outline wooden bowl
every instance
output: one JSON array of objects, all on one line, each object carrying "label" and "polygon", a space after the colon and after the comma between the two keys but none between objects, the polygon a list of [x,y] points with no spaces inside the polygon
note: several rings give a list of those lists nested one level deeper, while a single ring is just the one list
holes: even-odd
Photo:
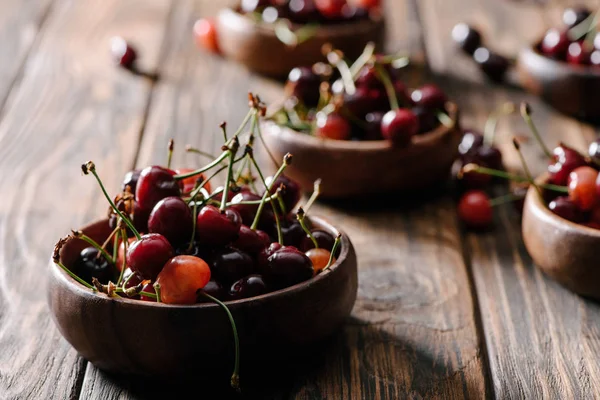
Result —
[{"label": "wooden bowl", "polygon": [[[525,246],[537,266],[546,274],[577,294],[591,298],[600,299],[600,273],[598,253],[600,246],[600,230],[593,229],[564,219],[551,212],[542,200],[534,188],[529,188],[525,201],[522,222],[522,234]],[[536,180],[541,183],[547,181],[547,175]]]},{"label": "wooden bowl", "polygon": [[[278,161],[288,152],[294,156],[291,164],[286,170],[285,174],[298,181],[304,190],[308,192],[313,191],[314,180],[321,179],[321,198],[344,198],[400,191],[409,194],[420,189],[426,189],[441,183],[449,177],[452,165],[458,154],[458,145],[462,136],[458,121],[458,111],[456,105],[448,103],[449,117],[456,123],[452,129],[442,125],[430,132],[414,136],[410,145],[405,148],[393,147],[387,140],[371,141],[350,141],[326,139],[313,136],[280,126],[267,119],[261,127],[266,146]],[[274,164],[266,159],[265,151],[260,151],[262,146],[258,146],[259,154],[264,160],[262,164],[269,168]]]},{"label": "wooden bowl", "polygon": [[[223,309],[213,303],[179,306],[121,298],[110,298],[106,295],[94,293],[69,277],[62,269],[51,262],[48,290],[48,301],[52,316],[62,335],[83,357],[101,369],[116,373],[167,378],[193,376],[206,369],[231,371],[233,367],[234,345],[231,326]],[[354,249],[348,237],[343,234],[339,259],[326,271],[309,280],[285,289],[248,299],[226,302],[236,322],[239,334],[242,369],[257,360],[282,358],[306,351],[314,344],[327,338],[337,330],[352,310],[357,294],[357,263]],[[71,239],[60,252],[62,263],[68,267],[73,265],[80,251],[88,245],[78,239]],[[85,226],[82,231],[100,243],[111,233],[106,219]],[[321,218],[310,217],[314,226],[336,235],[338,230]]]},{"label": "wooden bowl", "polygon": [[577,118],[588,120],[594,120],[600,118],[600,69],[585,66],[571,65],[564,61],[554,60],[540,53],[539,43],[531,47],[526,47],[520,51],[517,61],[517,68],[521,85],[529,91],[539,96],[559,111]]},{"label": "wooden bowl", "polygon": [[329,43],[338,49],[343,51],[349,59],[355,59],[360,55],[368,42],[374,42],[379,48],[382,44],[384,35],[384,24],[382,18],[330,25],[321,25],[314,36],[292,48],[282,42],[277,38],[273,24],[258,23],[251,18],[240,13],[230,8],[220,10],[216,18],[216,28],[221,52],[226,57],[234,60],[261,74],[277,78],[283,78],[287,76],[290,70],[297,66],[309,66],[319,61],[326,61],[321,49],[324,44]]}]

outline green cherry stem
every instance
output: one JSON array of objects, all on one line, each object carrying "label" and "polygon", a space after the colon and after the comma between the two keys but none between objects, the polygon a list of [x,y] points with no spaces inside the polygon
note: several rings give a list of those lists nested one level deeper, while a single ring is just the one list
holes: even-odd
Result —
[{"label": "green cherry stem", "polygon": [[[287,166],[291,163],[292,159],[292,154],[288,153],[283,157],[283,162],[281,166],[273,177],[270,183],[266,189],[261,202],[256,213],[255,218],[252,224],[251,229],[256,231],[257,226],[265,204],[267,198],[275,182],[283,172]],[[277,214],[276,210],[273,214]]]},{"label": "green cherry stem", "polygon": [[128,243],[126,229],[122,227],[121,232],[121,236],[123,241],[124,251],[123,256],[122,265],[118,280],[116,285],[119,287],[123,279],[123,275],[126,268],[126,254],[127,256]]},{"label": "green cherry stem", "polygon": [[158,297],[157,294],[149,292],[141,291],[138,293],[142,296],[143,296],[157,300],[157,302],[160,302]]},{"label": "green cherry stem", "polygon": [[350,67],[350,72],[354,81],[356,79],[361,70],[372,57],[374,53],[376,47],[374,42],[368,42],[364,49],[362,53]]},{"label": "green cherry stem", "polygon": [[256,126],[255,124],[256,131],[263,147],[276,167],[278,168],[280,167],[278,163],[270,150],[267,145],[262,134],[261,128],[260,125],[260,121],[257,113],[255,116],[256,120]]},{"label": "green cherry stem", "polygon": [[378,77],[383,84],[387,93],[390,102],[391,110],[398,110],[400,107],[397,95],[388,73],[385,69],[376,63],[374,65]]},{"label": "green cherry stem", "polygon": [[156,295],[156,299],[158,303],[160,303],[162,302],[161,295],[161,285],[157,282],[153,284],[154,290],[155,288]]},{"label": "green cherry stem", "polygon": [[520,112],[523,118],[527,124],[544,153],[548,158],[552,160],[553,158],[552,154],[542,139],[531,117],[531,109],[528,103],[523,102],[520,106]]},{"label": "green cherry stem", "polygon": [[[120,231],[118,226],[113,232],[114,232],[113,241],[113,259],[116,260],[117,260],[118,250],[118,241],[119,233]],[[126,239],[127,238],[123,239],[126,240]]]},{"label": "green cherry stem", "polygon": [[507,203],[514,201],[520,200],[524,197],[513,193],[509,193],[509,194],[504,195],[491,199],[490,200],[490,204],[492,207]]},{"label": "green cherry stem", "polygon": [[170,139],[168,143],[168,152],[167,165],[167,169],[170,169],[172,161],[173,152],[174,148],[174,140],[172,139]]},{"label": "green cherry stem", "polygon": [[[195,198],[198,193],[198,190],[195,195],[191,198],[194,202],[193,211],[193,227],[192,231],[189,245],[187,249],[189,253],[193,248],[194,240],[196,230],[198,205],[198,203],[195,199]],[[200,186],[197,183],[196,186]]]},{"label": "green cherry stem", "polygon": [[329,260],[327,264],[323,269],[324,270],[330,267],[333,262],[334,256],[340,244],[341,240],[341,233],[338,233],[334,242],[334,244],[331,251]]},{"label": "green cherry stem", "polygon": [[314,183],[314,187],[313,192],[305,205],[304,210],[306,213],[310,209],[320,194],[320,190],[321,180],[319,177]]},{"label": "green cherry stem", "polygon": [[197,170],[184,174],[178,175],[173,176],[176,180],[180,180],[194,176],[200,174],[209,170],[219,164],[229,156],[229,150],[225,150],[219,157],[210,163],[203,167]]},{"label": "green cherry stem", "polygon": [[348,65],[344,59],[341,53],[333,49],[325,47],[324,51],[327,59],[330,64],[337,68],[340,74],[345,91],[350,95],[354,94],[356,91],[356,87],[354,81],[354,77]]},{"label": "green cherry stem", "polygon": [[186,152],[188,152],[204,156],[205,157],[212,159],[213,159],[217,158],[213,155],[209,153],[198,149],[193,147],[190,145],[186,145]]},{"label": "green cherry stem", "polygon": [[308,228],[306,224],[305,217],[305,211],[301,208],[303,207],[299,207],[297,211],[296,217],[300,224],[302,228],[311,240],[316,248],[318,249],[319,247],[318,243],[311,231]]},{"label": "green cherry stem", "polygon": [[500,116],[511,114],[515,111],[515,107],[513,103],[507,102],[500,106],[497,110],[491,113],[486,121],[484,128],[484,141],[489,147],[493,144],[496,132],[497,124]]},{"label": "green cherry stem", "polygon": [[84,240],[86,242],[98,250],[106,259],[108,261],[112,264],[115,264],[115,259],[110,255],[108,253],[103,247],[94,240],[88,236],[83,233],[82,231],[78,231],[72,230],[72,235],[76,238]]},{"label": "green cherry stem", "polygon": [[229,162],[226,179],[224,187],[224,192],[222,198],[220,209],[221,213],[225,212],[226,205],[233,173],[233,167],[235,160],[235,156],[237,152],[239,147],[239,143],[238,139],[234,136],[231,147],[229,150]]},{"label": "green cherry stem", "polygon": [[436,115],[439,121],[445,126],[450,129],[454,127],[456,122],[445,113],[441,111],[437,110]]},{"label": "green cherry stem", "polygon": [[518,154],[524,170],[525,174],[528,179],[529,183],[535,188],[540,198],[543,198],[542,192],[541,192],[540,188],[536,185],[532,175],[529,169],[525,159],[520,149],[520,145],[516,139],[517,138],[513,138],[513,145]]},{"label": "green cherry stem", "polygon": [[139,241],[141,236],[134,226],[132,222],[117,208],[113,201],[108,194],[101,180],[97,174],[95,167],[95,165],[91,160],[85,164],[82,165],[82,172],[86,175],[91,172],[96,179],[103,193],[110,205],[120,218],[126,223],[129,228],[134,234]]},{"label": "green cherry stem", "polygon": [[[461,175],[471,172],[479,173],[493,176],[517,182],[530,182],[530,179],[528,178],[513,174],[508,173],[504,171],[492,169],[474,164],[471,163],[464,166],[461,171]],[[566,186],[562,186],[550,184],[542,184],[537,185],[540,187],[545,189],[554,191],[562,193],[568,193],[568,189]]]},{"label": "green cherry stem", "polygon": [[219,305],[226,313],[231,325],[233,333],[235,349],[235,358],[234,369],[231,378],[231,385],[234,389],[239,390],[240,381],[239,374],[239,362],[240,356],[239,341],[237,329],[234,319],[230,311],[226,305],[219,300],[205,292],[200,289],[198,293]]},{"label": "green cherry stem", "polygon": [[220,125],[220,130],[221,128],[224,139],[224,143],[227,143],[228,140],[227,135],[226,126],[227,126],[226,122],[222,122]]},{"label": "green cherry stem", "polygon": [[[195,189],[190,193],[190,197],[187,201],[188,204],[190,204],[200,191],[203,190],[204,186],[209,182],[217,175],[228,167],[228,164],[227,166],[223,166],[217,170],[210,176],[202,182],[202,184]],[[234,163],[236,163],[242,159],[241,157],[234,161]],[[217,194],[216,191],[213,195]]]}]

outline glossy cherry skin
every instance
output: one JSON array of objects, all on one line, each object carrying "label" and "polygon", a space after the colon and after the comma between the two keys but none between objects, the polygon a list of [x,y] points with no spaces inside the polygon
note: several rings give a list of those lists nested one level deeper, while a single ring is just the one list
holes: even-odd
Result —
[{"label": "glossy cherry skin", "polygon": [[97,278],[101,283],[106,284],[112,279],[115,270],[112,266],[102,255],[98,256],[99,250],[94,247],[87,247],[82,250],[76,263],[76,274],[82,279],[89,283],[91,283],[93,277]]},{"label": "glossy cherry skin", "polygon": [[195,22],[193,28],[193,32],[194,36],[197,46],[204,49],[216,54],[220,53],[220,49],[219,45],[218,36],[214,19],[210,18],[201,18]]},{"label": "glossy cherry skin", "polygon": [[463,131],[463,136],[459,144],[458,149],[460,157],[462,158],[468,154],[472,154],[476,152],[477,149],[483,146],[484,142],[484,136],[480,132],[471,129]]},{"label": "glossy cherry skin", "polygon": [[178,182],[174,179],[175,171],[159,166],[149,166],[142,170],[139,177],[135,194],[136,200],[140,207],[147,210],[152,210],[156,204],[165,197],[174,196],[181,196],[180,189]]},{"label": "glossy cherry skin", "polygon": [[313,266],[311,261],[306,254],[291,246],[285,246],[272,254],[268,259],[267,279],[274,287],[279,288],[288,287],[307,280],[311,278],[314,274]]},{"label": "glossy cherry skin", "polygon": [[[227,293],[225,289],[222,284],[212,278],[204,287],[202,291],[213,297],[217,298],[219,300],[224,301],[227,297]],[[213,301],[200,294],[197,298],[197,302],[200,303],[209,302]]]},{"label": "glossy cherry skin", "polygon": [[320,112],[317,116],[317,128],[314,134],[318,137],[339,140],[349,140],[351,137],[351,124],[343,116],[338,113],[334,112],[326,114]]},{"label": "glossy cherry skin", "polygon": [[549,179],[549,183],[562,186],[567,185],[569,175],[575,168],[587,165],[586,161],[580,153],[573,149],[563,144],[559,145],[553,151],[553,156],[554,162],[548,166],[548,171],[550,175]]},{"label": "glossy cherry skin", "polygon": [[569,221],[577,223],[581,223],[584,219],[583,213],[580,208],[571,201],[568,197],[564,196],[557,197],[549,203],[548,208],[555,214]]},{"label": "glossy cherry skin", "polygon": [[[180,191],[181,189],[182,194],[189,194],[195,189],[197,184],[203,184],[203,188],[209,193],[211,192],[212,188],[210,182],[204,183],[205,176],[202,174],[198,174],[187,178],[185,178],[179,181]],[[195,170],[188,168],[181,168],[175,170],[176,175],[182,175],[190,173]]]},{"label": "glossy cherry skin", "polygon": [[[156,294],[155,288],[154,288],[152,283],[147,283],[142,289],[143,292],[149,293]],[[141,295],[139,299],[143,301],[154,302],[158,302],[155,298],[147,296]]]},{"label": "glossy cherry skin", "polygon": [[137,182],[138,182],[140,176],[141,170],[137,169],[127,172],[124,177],[122,186],[122,190],[125,191],[126,187],[129,186],[131,191],[131,193],[135,194],[137,186]]},{"label": "glossy cherry skin", "polygon": [[566,26],[570,28],[576,26],[582,22],[591,15],[591,14],[588,8],[583,6],[577,6],[575,7],[569,7],[564,10],[562,18],[563,22]]},{"label": "glossy cherry skin", "polygon": [[192,304],[196,303],[197,295],[198,290],[204,288],[211,278],[211,271],[207,263],[198,257],[183,255],[171,258],[166,264],[156,279],[156,283],[160,285],[161,302],[168,304]]},{"label": "glossy cherry skin", "polygon": [[383,138],[391,141],[394,146],[403,147],[409,145],[413,136],[417,134],[419,130],[418,120],[415,114],[411,111],[407,109],[399,109],[397,110],[391,110],[384,115],[381,127],[381,131]]},{"label": "glossy cherry skin", "polygon": [[[256,213],[258,209],[259,205],[251,204],[234,204],[237,203],[251,201],[260,201],[262,197],[252,192],[246,191],[242,191],[234,196],[231,200],[232,205],[228,207],[238,212],[242,220],[242,223],[248,226],[251,226],[254,220]],[[269,203],[267,203],[264,208],[263,211],[271,207]]]},{"label": "glossy cherry skin", "polygon": [[329,19],[336,19],[342,16],[342,12],[347,3],[346,0],[315,0],[315,5],[318,11],[325,17]]},{"label": "glossy cherry skin", "polygon": [[163,199],[158,202],[149,216],[148,225],[149,232],[154,233],[158,233],[164,236],[175,247],[191,239],[193,227],[193,216],[189,206],[179,197],[170,196]]},{"label": "glossy cherry skin", "polygon": [[162,235],[155,233],[150,233],[142,236],[140,240],[134,241],[127,251],[126,262],[130,269],[142,277],[154,281],[168,260],[172,258],[174,254],[174,250],[168,240]]},{"label": "glossy cherry skin", "polygon": [[131,68],[135,62],[137,58],[137,53],[135,49],[124,39],[120,37],[114,37],[111,41],[111,52],[115,63],[123,67],[127,68]]},{"label": "glossy cherry skin", "polygon": [[211,269],[214,275],[215,279],[224,284],[229,284],[238,280],[254,272],[255,268],[254,261],[250,255],[242,251],[232,247],[225,247],[215,251],[211,261]]},{"label": "glossy cherry skin", "polygon": [[[311,230],[311,233],[317,242],[320,248],[325,249],[331,251],[333,247],[335,240],[330,234],[324,231],[320,230]],[[305,252],[311,249],[315,248],[314,243],[307,234],[301,242],[300,249]]]},{"label": "glossy cherry skin", "polygon": [[596,182],[598,178],[598,171],[591,167],[587,166],[575,168],[570,174],[568,182],[569,194],[570,200],[582,210],[585,211],[591,211],[598,203],[598,194],[596,188]]},{"label": "glossy cherry skin", "polygon": [[595,141],[591,143],[588,149],[588,153],[590,157],[594,160],[598,162],[600,162],[600,139],[596,139]]},{"label": "glossy cherry skin", "polygon": [[463,51],[467,54],[472,55],[476,49],[480,47],[482,43],[482,39],[481,35],[477,30],[470,26],[464,23],[460,23],[455,25],[453,29],[451,34],[453,39]]},{"label": "glossy cherry skin", "polygon": [[281,249],[283,246],[277,242],[273,242],[267,247],[260,251],[256,259],[257,261],[257,269],[259,273],[264,274],[268,273],[268,261],[269,257],[277,251]]},{"label": "glossy cherry skin", "polygon": [[413,91],[411,95],[411,98],[415,105],[421,107],[431,110],[440,110],[444,108],[447,101],[447,98],[444,92],[437,86],[433,84],[426,84],[420,88]]},{"label": "glossy cherry skin", "polygon": [[[278,188],[283,185],[282,198],[288,213],[294,209],[300,200],[302,194],[302,190],[300,184],[291,178],[284,174],[281,174],[273,184],[270,191],[271,194],[275,194]],[[265,179],[267,185],[271,185],[272,177],[270,176]]]},{"label": "glossy cherry skin", "polygon": [[353,94],[343,93],[343,109],[344,115],[350,114],[356,118],[362,118],[369,113],[385,106],[389,107],[389,103],[386,98],[383,91],[375,89],[370,89],[366,87],[358,87],[356,91]]},{"label": "glossy cherry skin", "polygon": [[368,141],[371,140],[383,140],[383,137],[381,133],[381,126],[384,115],[384,112],[372,112],[374,113],[369,113],[365,116],[366,128],[363,139]]},{"label": "glossy cherry skin", "polygon": [[585,47],[582,42],[574,42],[569,45],[567,52],[566,61],[571,64],[578,65],[586,65],[590,64],[591,56],[591,50]]},{"label": "glossy cherry skin", "polygon": [[465,193],[461,198],[458,205],[458,215],[460,219],[467,227],[472,228],[480,229],[489,227],[492,223],[493,215],[492,208],[489,197],[485,192],[477,190],[473,190]]},{"label": "glossy cherry skin", "polygon": [[229,291],[229,298],[232,300],[238,300],[258,296],[267,293],[268,289],[266,284],[262,276],[257,274],[253,274],[243,278],[233,283]]},{"label": "glossy cherry skin", "polygon": [[269,235],[264,232],[260,230],[253,230],[243,224],[240,228],[238,239],[233,243],[233,247],[250,254],[256,254],[265,248],[270,244],[270,239]]},{"label": "glossy cherry skin", "polygon": [[560,31],[554,28],[550,28],[546,33],[541,43],[540,48],[541,52],[545,55],[551,58],[556,59],[564,59],[566,55],[570,42],[566,31]]},{"label": "glossy cherry skin", "polygon": [[504,57],[491,51],[484,47],[480,47],[474,52],[473,57],[483,73],[492,81],[499,82],[503,81],[506,73],[510,65],[509,61]]},{"label": "glossy cherry skin", "polygon": [[201,244],[217,246],[228,244],[237,239],[242,221],[238,212],[229,208],[222,213],[216,206],[208,205],[201,209],[198,215],[196,225],[196,235],[197,239]]},{"label": "glossy cherry skin", "polygon": [[289,96],[294,96],[309,108],[317,105],[320,95],[319,89],[321,82],[321,78],[309,67],[296,67],[290,71],[285,87],[286,93]]},{"label": "glossy cherry skin", "polygon": [[[306,252],[307,257],[311,260],[313,266],[314,274],[320,273],[326,267],[329,262],[330,256],[331,256],[331,252],[325,249],[319,248],[313,248]],[[335,262],[335,257],[332,263]]]}]

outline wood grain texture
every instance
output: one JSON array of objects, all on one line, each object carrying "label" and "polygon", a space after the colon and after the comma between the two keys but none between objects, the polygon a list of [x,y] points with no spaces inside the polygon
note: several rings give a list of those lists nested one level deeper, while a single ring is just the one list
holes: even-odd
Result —
[{"label": "wood grain texture", "polygon": [[[494,231],[484,234],[466,234],[464,244],[475,281],[496,399],[544,398],[595,398],[600,378],[595,352],[600,344],[597,327],[600,316],[598,304],[581,298],[568,291],[546,276],[536,268],[524,247],[521,235],[520,218],[510,204],[497,208]],[[427,39],[429,54],[435,54],[437,71],[454,78],[447,81],[468,119],[463,125],[482,128],[488,113],[495,107],[508,100],[518,102],[525,100],[531,102],[534,112],[533,118],[549,146],[554,146],[560,139],[584,152],[594,135],[594,129],[557,113],[538,99],[515,89],[491,85],[481,80],[476,68],[451,48],[449,32],[458,21],[476,22],[481,25],[489,40],[502,46],[507,53],[515,53],[521,42],[537,37],[549,21],[556,21],[560,9],[548,7],[545,13],[538,13],[533,7],[496,1],[463,1],[460,6],[437,0],[427,0],[420,3],[425,29],[434,32]],[[529,133],[520,117],[514,116],[500,122],[497,139],[508,167],[516,171],[521,170],[518,157],[510,143],[512,136]],[[533,140],[522,146],[531,169],[536,176],[546,169],[547,161]],[[506,188],[496,188],[495,195],[506,194]],[[511,26],[509,30],[502,27]]]},{"label": "wood grain texture", "polygon": [[150,85],[146,81],[113,67],[108,53],[110,36],[119,33],[136,40],[144,38],[142,65],[152,67],[156,62],[157,51],[151,43],[160,41],[163,20],[168,13],[170,3],[166,1],[132,1],[126,2],[101,0],[84,2],[56,1],[48,17],[38,44],[27,60],[19,87],[7,107],[0,125],[0,190],[3,194],[0,212],[0,399],[77,399],[85,364],[60,336],[49,316],[45,296],[46,269],[54,241],[91,218],[105,215],[106,203],[93,179],[81,175],[80,164],[93,158],[110,191],[117,191],[123,173],[132,165]]}]

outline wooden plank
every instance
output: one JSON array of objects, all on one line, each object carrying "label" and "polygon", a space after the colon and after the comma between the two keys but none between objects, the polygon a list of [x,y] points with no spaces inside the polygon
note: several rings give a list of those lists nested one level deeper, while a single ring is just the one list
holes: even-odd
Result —
[{"label": "wooden plank", "polygon": [[132,1],[104,0],[77,2],[59,0],[55,3],[44,27],[39,43],[28,59],[19,88],[8,106],[0,127],[0,189],[4,197],[0,205],[0,370],[0,399],[73,399],[78,397],[86,364],[60,335],[52,322],[46,305],[45,276],[53,243],[70,230],[105,214],[107,205],[93,179],[81,175],[80,165],[90,159],[94,160],[110,191],[117,192],[123,174],[132,166],[150,86],[149,82],[114,67],[108,51],[111,35],[121,34],[139,43],[142,65],[151,68],[157,64],[158,49],[170,3],[165,0],[136,0]]},{"label": "wooden plank", "polygon": [[[475,398],[488,395],[469,281],[462,259],[460,242],[450,199],[444,198],[404,212],[393,199],[383,204],[351,208],[348,204],[318,204],[314,211],[334,221],[351,236],[359,256],[359,297],[352,318],[316,363],[291,370],[292,366],[281,366],[283,378],[268,376],[249,389],[258,398],[295,398],[302,399],[325,398],[377,399],[416,398]],[[241,67],[196,50],[190,36],[190,28],[196,16],[213,14],[220,5],[207,0],[180,1],[172,18],[169,51],[162,74],[165,79],[157,84],[137,166],[165,162],[167,139],[175,138],[174,166],[197,165],[196,156],[183,154],[183,145],[189,143],[206,150],[216,150],[220,145],[219,123],[226,119],[233,126],[247,113],[246,94],[250,89],[269,101],[276,100],[281,96],[280,88],[270,81],[251,75]],[[82,397],[87,399],[159,397],[162,392],[174,396],[187,388],[166,389],[162,385],[125,381],[89,367]],[[397,32],[414,28],[414,22],[401,23],[413,14],[405,2],[386,2]]]},{"label": "wooden plank", "polygon": [[[502,399],[533,398],[592,398],[596,397],[600,374],[596,359],[596,350],[600,344],[596,328],[600,319],[600,310],[597,304],[583,299],[569,292],[542,274],[532,262],[522,242],[519,216],[509,204],[496,210],[495,230],[486,234],[467,234],[464,241],[475,282],[496,398]],[[449,33],[453,25],[461,20],[474,21],[500,36],[507,53],[515,53],[519,45],[543,32],[546,21],[555,21],[560,12],[557,8],[547,9],[547,15],[536,14],[535,9],[491,0],[484,2],[466,0],[459,5],[437,0],[426,0],[420,4],[426,29],[435,33],[428,37],[429,54],[437,53],[436,66],[438,71],[453,76],[456,80],[450,83],[464,114],[469,116],[467,125],[482,127],[489,112],[504,101],[530,101],[534,110],[534,118],[548,145],[554,145],[561,140],[583,151],[594,134],[594,129],[557,113],[538,99],[521,92],[500,87],[490,90],[490,84],[481,85],[481,80],[469,66],[458,68],[452,66],[466,60],[455,54],[449,44]],[[519,116],[501,123],[498,139],[509,168],[520,170],[519,158],[510,145],[511,136],[529,132]],[[547,162],[536,143],[532,141],[523,146],[533,174],[539,174],[545,170]],[[506,193],[506,189],[495,189],[496,194]]]}]

